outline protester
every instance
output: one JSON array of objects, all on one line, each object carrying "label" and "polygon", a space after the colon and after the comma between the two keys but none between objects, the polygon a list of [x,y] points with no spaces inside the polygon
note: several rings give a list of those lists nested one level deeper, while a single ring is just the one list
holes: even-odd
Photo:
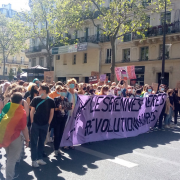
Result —
[{"label": "protester", "polygon": [[34,90],[35,88],[37,91],[38,87],[37,84],[33,83],[29,83],[29,86],[27,87],[27,91],[24,96],[24,99],[27,99],[28,96],[30,96],[32,86],[34,86]]},{"label": "protester", "polygon": [[100,93],[98,94],[101,95],[107,95],[108,93],[109,87],[106,85],[105,84],[102,88]]},{"label": "protester", "polygon": [[79,95],[84,95],[85,93],[83,89],[83,83],[80,83],[78,87],[79,87],[78,92]]},{"label": "protester", "polygon": [[170,124],[171,122],[174,109],[174,104],[173,91],[174,90],[170,89],[167,91],[168,97],[166,103],[166,107],[165,114],[166,114],[165,121],[165,128],[170,128],[171,127]]},{"label": "protester", "polygon": [[[54,100],[55,102],[55,118],[52,120],[56,121],[54,123],[54,144],[55,156],[57,156],[61,153],[59,149],[59,148],[63,133],[67,119],[68,115],[68,110],[69,110],[66,105],[68,103],[68,99],[66,98],[67,94],[67,89],[65,88],[61,88],[60,92],[60,96],[55,98]],[[64,147],[64,149],[69,149],[68,147]]]},{"label": "protester", "polygon": [[38,87],[39,89],[40,83],[39,79],[35,78],[33,81],[33,83],[35,83]]},{"label": "protester", "polygon": [[144,97],[148,97],[151,93],[152,95],[153,90],[152,86],[148,86],[145,93],[144,92]]},{"label": "protester", "polygon": [[180,97],[178,95],[178,89],[176,88],[175,87],[173,95],[174,99],[174,124],[176,128],[177,126],[177,121],[178,113],[180,110]]},{"label": "protester", "polygon": [[30,116],[32,125],[31,130],[31,152],[32,166],[35,167],[39,167],[39,163],[40,165],[44,165],[47,163],[43,161],[43,156],[44,144],[48,130],[48,128],[53,118],[55,105],[53,100],[52,99],[48,97],[49,89],[50,88],[46,85],[48,84],[41,84],[39,90],[39,94],[40,96],[35,97],[30,104],[31,108]]},{"label": "protester", "polygon": [[63,86],[57,85],[55,89],[56,89],[56,90],[50,93],[49,96],[49,97],[53,99],[59,96],[60,96],[60,91],[62,87]]},{"label": "protester", "polygon": [[[67,93],[67,97],[69,102],[72,103],[72,110],[69,111],[68,116],[68,121],[72,115],[74,108],[77,102],[78,95],[75,90],[75,84],[77,83],[76,79],[72,78],[73,79],[69,79],[67,83],[67,84],[69,88]],[[72,146],[69,148],[74,149],[76,149]]]},{"label": "protester", "polygon": [[[15,165],[20,156],[22,150],[23,140],[24,142],[23,136],[24,136],[26,143],[27,148],[29,144],[29,141],[28,130],[26,124],[27,124],[26,117],[26,113],[22,106],[19,104],[22,104],[22,94],[17,92],[13,94],[11,98],[11,102],[5,105],[2,111],[3,112],[0,116],[0,132],[2,133],[0,137],[0,148],[3,147],[5,148],[7,156],[6,173],[6,180],[11,180],[14,178],[15,172]],[[7,128],[10,127],[11,125],[11,128]]]}]

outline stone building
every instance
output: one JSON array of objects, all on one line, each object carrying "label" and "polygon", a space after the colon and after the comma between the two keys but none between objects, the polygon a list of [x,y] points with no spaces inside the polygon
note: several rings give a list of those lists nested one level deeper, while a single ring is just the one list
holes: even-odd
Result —
[{"label": "stone building", "polygon": [[[111,55],[111,45],[109,41],[109,38],[102,35],[98,28],[94,27],[90,20],[84,25],[83,30],[79,30],[71,29],[69,33],[72,39],[79,39],[79,46],[84,43],[87,43],[87,47],[79,50],[76,48],[72,51],[73,47],[72,45],[68,47],[66,46],[53,49],[55,69],[55,74],[56,80],[61,80],[65,81],[71,77],[75,77],[80,82],[88,82],[88,78],[91,74],[92,71],[97,71],[102,74],[106,74],[110,79]],[[116,40],[116,67],[134,65],[136,73],[137,79],[128,82],[132,85],[137,83],[142,85],[146,83],[150,84],[154,82],[160,83],[162,60],[162,46],[163,40],[162,21],[163,13],[147,13],[149,22],[151,26],[146,32],[146,39],[143,40],[142,37],[134,33],[125,34],[123,40]],[[175,87],[178,80],[180,80],[180,1],[176,0],[173,0],[171,6],[172,10],[169,13],[167,10],[167,22],[168,20],[166,39],[166,51],[165,74],[165,83],[171,88]],[[99,26],[101,26],[101,22],[99,22]]]}]

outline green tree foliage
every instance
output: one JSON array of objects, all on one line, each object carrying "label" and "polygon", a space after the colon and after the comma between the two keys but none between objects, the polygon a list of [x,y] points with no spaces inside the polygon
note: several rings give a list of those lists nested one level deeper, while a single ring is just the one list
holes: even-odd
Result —
[{"label": "green tree foliage", "polygon": [[[115,43],[117,39],[121,39],[123,42],[123,37],[128,33],[136,32],[137,34],[142,36],[142,38],[145,38],[145,31],[142,31],[142,29],[145,29],[150,26],[147,20],[147,14],[150,14],[154,12],[159,12],[164,11],[165,1],[167,1],[168,7],[171,3],[170,0],[158,0],[154,1],[144,0],[109,0],[110,4],[108,6],[105,0],[64,0],[64,14],[69,23],[73,29],[73,27],[80,28],[91,23],[98,28],[99,23],[102,26],[99,28],[103,34],[109,38],[111,43],[112,53],[111,80],[114,81],[115,77]],[[58,3],[62,3],[63,2],[59,0]]]},{"label": "green tree foliage", "polygon": [[[30,27],[31,31],[31,35],[30,37],[33,42],[33,40],[37,40],[39,41],[39,45],[43,47],[43,49],[46,49],[47,53],[47,61],[48,67],[51,71],[52,67],[52,58],[51,51],[52,47],[63,45],[68,43],[67,41],[68,37],[65,38],[64,35],[68,32],[67,30],[68,28],[66,24],[66,20],[64,19],[62,14],[63,4],[58,5],[59,11],[57,14],[57,0],[32,0],[31,3],[31,11],[27,13],[24,13],[25,17],[26,20]],[[59,17],[57,22],[57,20],[57,16],[61,16]],[[31,46],[33,46],[32,43]]]},{"label": "green tree foliage", "polygon": [[19,65],[17,73],[22,73],[22,70],[20,66]]},{"label": "green tree foliage", "polygon": [[3,71],[3,76],[5,76],[5,62],[9,55],[14,55],[14,54],[19,52],[23,49],[25,48],[25,42],[27,38],[27,35],[28,29],[26,25],[23,21],[19,20],[18,21],[15,17],[13,18],[7,18],[2,14],[0,12],[0,57],[4,64]]},{"label": "green tree foliage", "polygon": [[12,79],[13,81],[14,76],[14,72],[12,68],[10,68],[9,77],[10,82]]}]

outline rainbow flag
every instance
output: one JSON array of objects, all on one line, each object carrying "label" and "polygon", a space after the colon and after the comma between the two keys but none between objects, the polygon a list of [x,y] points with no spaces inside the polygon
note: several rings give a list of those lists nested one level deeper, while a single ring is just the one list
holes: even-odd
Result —
[{"label": "rainbow flag", "polygon": [[26,113],[22,105],[14,103],[7,103],[4,107],[1,114],[0,115],[0,148],[3,147],[8,147],[12,141],[13,141],[17,138],[18,138],[22,130],[24,130],[27,124]]}]

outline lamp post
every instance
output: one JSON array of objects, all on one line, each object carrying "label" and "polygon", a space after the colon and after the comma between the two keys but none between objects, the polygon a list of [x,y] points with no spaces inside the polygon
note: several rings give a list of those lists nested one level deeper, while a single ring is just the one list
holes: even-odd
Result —
[{"label": "lamp post", "polygon": [[162,63],[162,67],[161,80],[161,84],[164,84],[164,77],[165,63],[165,50],[166,36],[166,4],[167,4],[166,0],[165,1],[165,6],[164,21],[164,26],[163,30],[164,28],[163,33],[163,48]]}]

